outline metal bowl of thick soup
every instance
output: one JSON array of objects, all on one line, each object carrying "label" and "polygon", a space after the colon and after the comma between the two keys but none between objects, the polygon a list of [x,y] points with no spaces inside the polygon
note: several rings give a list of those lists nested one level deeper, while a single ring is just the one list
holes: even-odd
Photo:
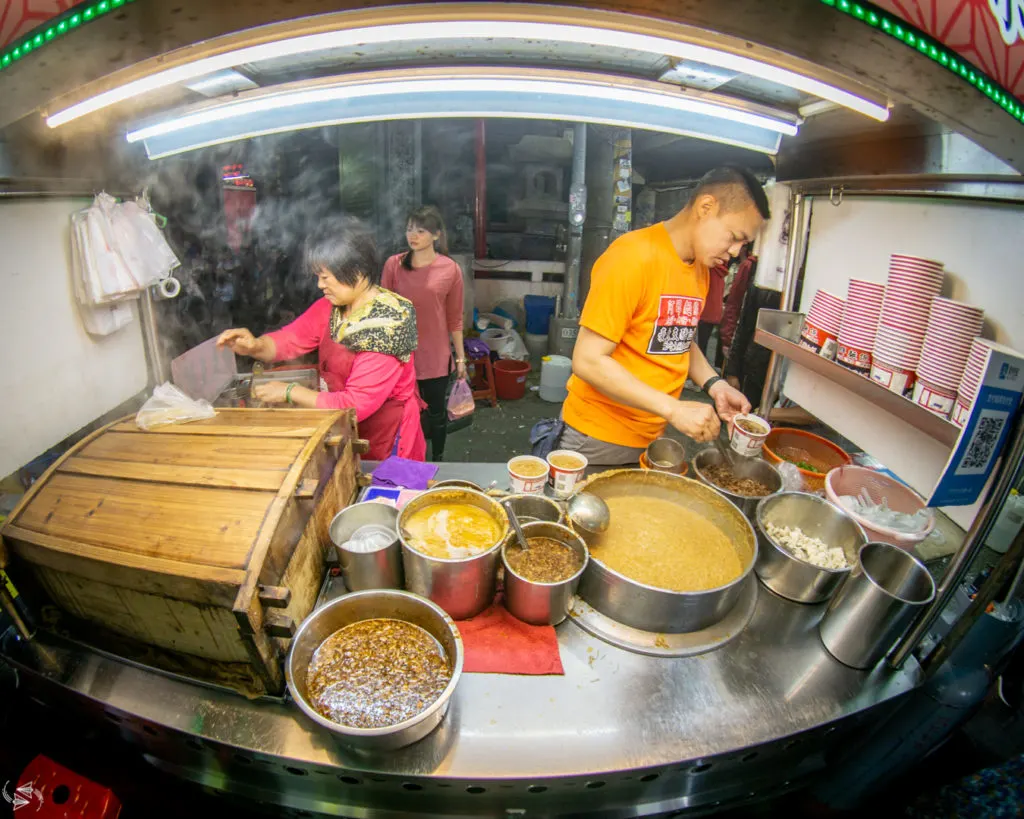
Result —
[{"label": "metal bowl of thick soup", "polygon": [[[409,502],[401,511],[398,521],[406,588],[435,602],[456,620],[467,619],[480,613],[493,602],[500,559],[500,548],[507,535],[509,518],[500,503],[480,492],[468,489],[447,487],[428,491]],[[456,544],[455,552],[446,554],[440,549],[427,550],[424,544],[422,524],[425,516],[440,512],[449,512],[447,519],[431,518],[431,541]],[[493,525],[492,533],[474,532],[474,540],[464,539],[462,523],[469,514],[478,516],[484,530],[488,519]],[[457,547],[472,542],[472,550]]]},{"label": "metal bowl of thick soup", "polygon": [[[577,594],[598,612],[622,624],[645,631],[669,633],[697,632],[719,622],[732,610],[747,584],[755,582],[752,572],[757,556],[757,538],[749,521],[732,502],[698,481],[658,471],[616,470],[593,476],[578,489],[598,496],[608,503],[612,519],[607,532],[588,541],[591,554]],[[685,586],[691,580],[681,572],[693,572],[693,590],[673,590],[672,585]]]},{"label": "metal bowl of thick soup", "polygon": [[[331,732],[342,742],[363,750],[382,751],[403,747],[424,738],[443,721],[462,672],[463,662],[462,639],[453,621],[435,604],[406,592],[394,590],[368,590],[345,595],[314,611],[301,625],[293,639],[285,666],[288,689],[299,708],[312,721]],[[381,618],[397,620],[417,626],[434,638],[444,653],[451,671],[451,678],[440,696],[417,714],[403,721],[385,727],[361,728],[344,725],[323,716],[314,706],[308,682],[309,670],[317,651],[326,640],[339,630],[360,622]]]}]

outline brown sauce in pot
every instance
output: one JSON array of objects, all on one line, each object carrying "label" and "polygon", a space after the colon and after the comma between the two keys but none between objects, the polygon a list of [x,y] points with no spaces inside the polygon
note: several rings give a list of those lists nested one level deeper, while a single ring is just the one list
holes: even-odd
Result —
[{"label": "brown sauce in pot", "polygon": [[762,482],[754,479],[738,477],[729,466],[721,464],[706,467],[701,470],[705,476],[715,485],[733,494],[751,497],[763,497],[772,493],[771,489]]},{"label": "brown sauce in pot", "polygon": [[557,583],[572,577],[582,566],[582,558],[569,546],[551,538],[543,537],[534,537],[526,539],[529,548],[525,553],[516,542],[506,548],[506,558],[509,565],[516,574],[532,582],[545,583]]},{"label": "brown sauce in pot", "polygon": [[404,621],[380,618],[362,621],[345,627],[328,637],[315,652],[307,672],[307,684],[311,705],[322,717],[348,727],[363,728],[388,727],[416,716],[437,700],[452,679],[452,670],[443,649],[434,637],[420,627]]}]

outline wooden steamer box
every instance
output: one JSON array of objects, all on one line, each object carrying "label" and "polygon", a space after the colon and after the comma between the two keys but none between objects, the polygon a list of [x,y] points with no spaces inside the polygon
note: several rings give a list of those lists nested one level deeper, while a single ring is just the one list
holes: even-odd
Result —
[{"label": "wooden steamer box", "polygon": [[330,542],[327,529],[334,515],[355,499],[360,449],[353,412],[291,409],[220,409],[214,419],[141,431],[130,417],[106,426],[72,448],[33,485],[0,532],[15,565],[27,565],[57,606],[78,620],[102,626],[101,631],[224,668],[242,668],[252,682],[247,693],[282,693],[284,684],[281,661],[295,627],[311,611],[322,584]]}]

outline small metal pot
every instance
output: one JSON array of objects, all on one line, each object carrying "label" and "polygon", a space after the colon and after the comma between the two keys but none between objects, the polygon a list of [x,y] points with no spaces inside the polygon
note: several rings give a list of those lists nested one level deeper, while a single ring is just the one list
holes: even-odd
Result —
[{"label": "small metal pot", "polygon": [[850,573],[850,568],[838,570],[825,569],[800,560],[774,541],[765,531],[767,523],[798,528],[806,535],[818,538],[830,546],[842,548],[851,567],[857,564],[859,550],[868,540],[862,528],[843,509],[816,495],[798,492],[784,492],[764,498],[759,502],[756,512],[756,525],[760,548],[754,570],[765,586],[781,596],[799,603],[820,603],[830,598]]},{"label": "small metal pot", "polygon": [[671,438],[661,437],[649,444],[645,451],[648,468],[653,470],[676,474],[683,474],[686,461],[686,449],[681,443]]},{"label": "small metal pot", "polygon": [[[329,535],[338,552],[342,571],[346,586],[351,592],[372,589],[401,589],[403,585],[403,576],[400,545],[397,530],[398,510],[390,505],[373,502],[366,502],[352,505],[340,511],[330,523]],[[342,546],[358,528],[370,524],[385,526],[394,532],[394,541],[387,546],[374,552],[365,553],[350,551]]]},{"label": "small metal pot", "polygon": [[447,479],[434,483],[431,489],[450,488],[464,488],[479,491],[483,491],[481,486],[471,481],[460,479]]},{"label": "small metal pot", "polygon": [[539,495],[518,494],[505,497],[504,502],[511,503],[513,510],[521,525],[537,522],[562,523],[564,518],[564,512],[562,506],[552,499]]},{"label": "small metal pot", "polygon": [[589,560],[589,553],[583,540],[567,527],[555,523],[535,522],[521,526],[525,537],[547,537],[564,544],[572,549],[582,560],[579,570],[566,580],[550,583],[531,581],[519,575],[509,566],[506,553],[508,548],[515,543],[514,539],[507,540],[501,551],[505,572],[504,577],[505,605],[516,618],[534,625],[556,625],[564,620],[568,615],[570,603]]},{"label": "small metal pot", "polygon": [[[446,715],[452,696],[461,676],[463,664],[463,642],[455,623],[436,604],[408,592],[391,590],[372,590],[344,595],[316,610],[303,621],[292,640],[285,667],[287,685],[292,698],[307,717],[331,732],[342,742],[364,750],[390,750],[403,747],[424,738],[440,724]],[[308,697],[307,678],[308,668],[316,651],[327,638],[339,630],[354,623],[377,618],[402,620],[423,628],[439,642],[444,651],[452,671],[451,679],[439,698],[418,715],[392,726],[371,729],[343,726],[324,717],[314,710]]]},{"label": "small metal pot", "polygon": [[[500,560],[500,547],[506,538],[509,525],[507,514],[500,503],[480,492],[459,488],[440,488],[425,492],[408,503],[399,514],[398,529],[407,589],[434,601],[456,620],[469,619],[489,607],[495,597],[497,572]],[[412,514],[426,507],[441,502],[469,503],[486,511],[498,522],[501,534],[495,543],[477,555],[464,558],[440,558],[422,554],[410,545],[404,523]]]},{"label": "small metal pot", "polygon": [[[702,450],[692,459],[692,466],[696,477],[702,482],[721,494],[735,504],[751,522],[755,519],[757,506],[764,496],[752,496],[733,493],[717,485],[706,476],[705,469],[723,464],[725,457],[714,446]],[[737,456],[734,463],[729,464],[736,477],[756,480],[764,484],[775,494],[782,490],[783,484],[782,476],[774,466],[758,458],[746,458]]]}]

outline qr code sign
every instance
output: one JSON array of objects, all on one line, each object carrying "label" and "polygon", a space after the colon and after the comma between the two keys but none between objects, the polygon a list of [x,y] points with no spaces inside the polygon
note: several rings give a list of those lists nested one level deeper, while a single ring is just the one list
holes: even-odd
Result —
[{"label": "qr code sign", "polygon": [[987,472],[994,455],[1002,431],[1008,419],[1008,412],[982,411],[965,454],[955,471],[954,475],[978,475]]}]

